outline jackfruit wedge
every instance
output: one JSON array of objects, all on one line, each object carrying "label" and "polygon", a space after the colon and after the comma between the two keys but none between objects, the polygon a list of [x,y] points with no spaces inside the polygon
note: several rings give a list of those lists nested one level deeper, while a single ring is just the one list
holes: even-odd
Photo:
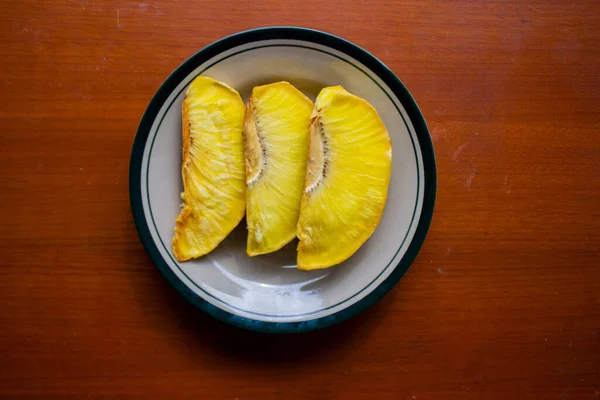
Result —
[{"label": "jackfruit wedge", "polygon": [[299,240],[297,264],[299,269],[308,270],[327,268],[342,262],[351,256],[371,235],[379,223],[386,201],[391,172],[392,155],[391,142],[385,126],[373,106],[366,101],[346,91],[340,86],[324,88],[318,96],[311,117],[309,155],[306,179],[297,233]]},{"label": "jackfruit wedge", "polygon": [[247,213],[246,218],[248,226],[247,255],[254,256],[277,251],[295,238],[306,171],[306,164],[308,147],[309,119],[313,106],[313,102],[288,82],[279,82],[254,88],[247,106],[244,132],[247,194]]},{"label": "jackfruit wedge", "polygon": [[197,77],[187,89],[182,108],[183,151],[182,172],[184,190],[182,194],[183,208],[176,221],[172,246],[174,255],[180,262],[205,255],[217,247],[220,242],[236,227],[244,216],[245,206],[245,177],[244,164],[243,129],[245,106],[238,92],[225,84],[208,77]]}]

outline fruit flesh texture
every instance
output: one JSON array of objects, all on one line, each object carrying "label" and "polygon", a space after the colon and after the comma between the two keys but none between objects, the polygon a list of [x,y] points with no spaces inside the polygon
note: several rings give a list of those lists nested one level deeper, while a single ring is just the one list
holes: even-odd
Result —
[{"label": "fruit flesh texture", "polygon": [[313,102],[288,82],[278,82],[272,84],[255,87],[248,102],[244,133],[246,161],[247,196],[247,218],[248,229],[247,254],[251,256],[270,253],[280,249],[295,238],[306,171],[306,160],[308,148],[309,119],[313,106]]},{"label": "fruit flesh texture", "polygon": [[243,139],[242,135],[244,119],[245,106],[238,92],[225,84],[208,77],[198,77],[190,85],[185,94],[182,109],[183,148],[182,155],[182,175],[184,191],[181,196],[184,201],[183,208],[176,221],[175,232],[172,245],[174,254],[180,262],[205,255],[214,249],[239,223],[244,216],[245,204],[245,180]]},{"label": "fruit flesh texture", "polygon": [[311,129],[307,173],[297,234],[300,241],[298,248],[298,268],[308,270],[325,268],[341,263],[349,257],[371,236],[378,224],[384,209],[391,172],[392,153],[390,140],[387,130],[373,106],[364,100],[347,92],[340,86],[323,88],[317,99],[311,118]]}]

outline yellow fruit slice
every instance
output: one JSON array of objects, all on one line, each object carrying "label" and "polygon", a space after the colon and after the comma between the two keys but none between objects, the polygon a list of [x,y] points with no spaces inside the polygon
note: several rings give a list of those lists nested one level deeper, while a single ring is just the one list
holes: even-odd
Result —
[{"label": "yellow fruit slice", "polygon": [[297,234],[300,241],[298,248],[298,269],[308,270],[325,268],[341,263],[352,255],[371,236],[378,224],[384,209],[391,172],[392,152],[390,139],[386,128],[373,106],[364,100],[349,93],[340,86],[324,88],[320,93],[311,116],[309,158]]},{"label": "yellow fruit slice", "polygon": [[208,77],[197,77],[187,89],[182,108],[183,148],[182,174],[184,191],[181,196],[184,201],[183,208],[176,221],[175,232],[172,245],[174,254],[180,262],[205,255],[214,249],[239,223],[244,216],[245,204],[245,177],[244,164],[243,129],[245,106],[238,92],[225,84]]},{"label": "yellow fruit slice", "polygon": [[244,130],[247,192],[247,212],[246,216],[248,227],[247,254],[251,256],[275,252],[295,238],[306,171],[306,164],[308,147],[309,119],[313,106],[313,102],[288,82],[278,82],[272,84],[255,87],[248,102]]}]

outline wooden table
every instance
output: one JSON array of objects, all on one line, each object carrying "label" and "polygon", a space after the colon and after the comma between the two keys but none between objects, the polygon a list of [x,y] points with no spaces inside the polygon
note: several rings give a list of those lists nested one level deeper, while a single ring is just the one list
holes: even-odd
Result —
[{"label": "wooden table", "polygon": [[[152,1],[80,0],[75,1],[3,0],[0,6],[0,137],[0,398],[28,398],[359,399],[527,399],[600,398],[600,4],[596,1],[478,1],[358,2],[303,0],[288,2]],[[392,68],[414,94],[430,127],[437,155],[439,193],[432,227],[419,257],[395,289],[373,308],[340,326],[299,336],[266,336],[244,332],[217,322],[192,307],[163,280],[143,250],[130,214],[127,179],[129,155],[137,124],[154,91],[178,64],[202,47],[223,36],[240,30],[276,24],[300,25],[332,32],[365,47]]]}]

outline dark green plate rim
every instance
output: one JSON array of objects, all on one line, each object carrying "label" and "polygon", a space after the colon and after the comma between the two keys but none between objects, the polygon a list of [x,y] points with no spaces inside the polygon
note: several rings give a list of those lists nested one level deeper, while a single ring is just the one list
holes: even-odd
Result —
[{"label": "dark green plate rim", "polygon": [[[235,326],[255,331],[274,333],[299,333],[322,328],[338,323],[358,314],[382,298],[399,280],[406,272],[414,260],[424,241],[431,222],[436,196],[436,173],[435,158],[432,141],[424,119],[410,92],[390,69],[370,53],[354,44],[331,34],[305,28],[293,27],[268,27],[241,32],[222,39],[201,50],[183,63],[166,79],[152,99],[141,120],[134,142],[131,156],[129,181],[130,199],[133,216],[140,238],[152,261],[166,279],[190,302],[213,317]],[[424,195],[422,208],[416,231],[406,252],[398,264],[384,281],[364,298],[350,306],[333,314],[320,318],[294,322],[271,322],[255,320],[230,313],[209,303],[186,286],[171,269],[161,255],[150,233],[142,204],[141,178],[144,149],[149,136],[151,127],[160,109],[177,86],[202,63],[227,50],[244,44],[275,39],[300,40],[326,46],[350,56],[365,66],[382,80],[399,99],[414,127],[421,150],[424,172]]]}]

